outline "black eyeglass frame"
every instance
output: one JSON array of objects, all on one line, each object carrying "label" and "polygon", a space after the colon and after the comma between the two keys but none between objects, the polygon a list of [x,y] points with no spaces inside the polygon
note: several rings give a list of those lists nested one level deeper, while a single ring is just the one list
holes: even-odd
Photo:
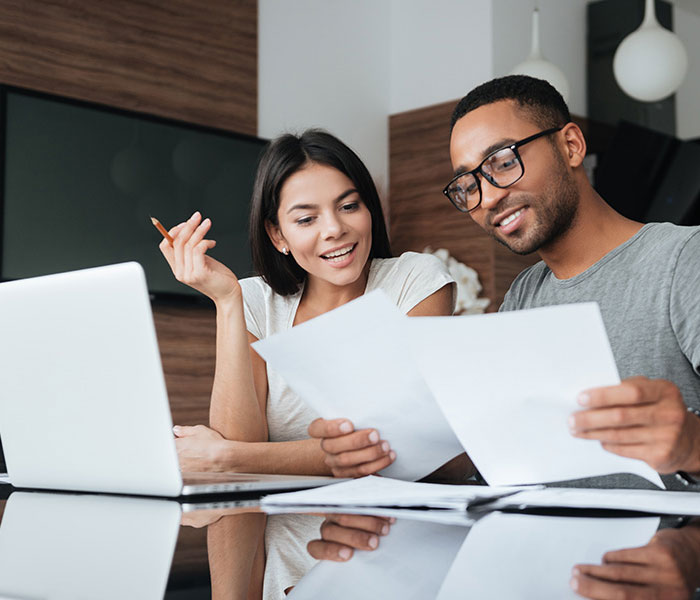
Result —
[{"label": "black eyeglass frame", "polygon": [[[480,174],[489,181],[490,184],[501,189],[507,188],[513,185],[523,177],[525,172],[525,166],[518,150],[520,147],[542,137],[561,131],[566,124],[561,126],[544,130],[513,143],[499,148],[488,154],[476,168],[469,171],[464,171],[454,176],[445,187],[442,192],[460,212],[471,212],[479,207],[482,201],[483,196],[480,178],[476,176]],[[516,158],[521,169],[521,174],[513,181],[506,185],[500,185],[494,180],[492,176],[482,170],[483,165],[494,155],[506,149],[510,149]],[[449,188],[454,182],[466,175],[472,175],[477,183],[479,195],[479,201],[473,208],[460,207],[449,194]]]}]

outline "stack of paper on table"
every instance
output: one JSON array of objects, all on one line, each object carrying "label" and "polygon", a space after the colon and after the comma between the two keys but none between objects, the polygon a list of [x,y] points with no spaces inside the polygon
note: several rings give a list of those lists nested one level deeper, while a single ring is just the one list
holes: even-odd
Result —
[{"label": "stack of paper on table", "polygon": [[[559,306],[504,313],[455,317],[406,318],[380,291],[375,291],[320,317],[254,344],[256,351],[324,418],[348,417],[358,428],[375,427],[397,453],[397,460],[381,474],[402,479],[419,479],[465,449],[487,482],[492,485],[516,485],[568,480],[623,472],[636,474],[663,488],[660,476],[642,461],[621,457],[603,450],[598,442],[573,438],[566,423],[570,414],[580,409],[575,398],[583,389],[620,383],[618,374],[597,304],[591,303]],[[334,358],[329,361],[327,340],[333,340]]]},{"label": "stack of paper on table", "polygon": [[584,509],[634,511],[656,514],[700,516],[700,495],[690,492],[650,490],[564,488],[546,488],[542,486],[497,486],[451,485],[408,482],[372,476],[318,488],[266,496],[261,501],[262,508],[273,511],[281,507],[301,507],[305,506],[346,508],[367,507],[416,507],[465,511],[475,500],[487,510],[542,508],[567,509]]},{"label": "stack of paper on table", "polygon": [[269,495],[262,498],[261,505],[265,508],[276,506],[337,506],[346,507],[350,506],[361,507],[416,507],[465,510],[469,503],[479,499],[494,498],[529,488],[517,487],[494,487],[474,485],[453,485],[409,482],[382,477],[370,476],[362,478],[330,485],[322,488],[305,490],[297,492]]}]

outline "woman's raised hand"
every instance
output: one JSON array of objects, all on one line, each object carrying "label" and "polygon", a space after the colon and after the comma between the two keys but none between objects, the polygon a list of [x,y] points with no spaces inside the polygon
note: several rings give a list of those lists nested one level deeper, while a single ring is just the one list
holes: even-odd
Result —
[{"label": "woman's raised hand", "polygon": [[160,243],[159,248],[169,264],[177,280],[201,292],[217,303],[224,301],[229,298],[240,297],[240,286],[234,273],[224,265],[206,254],[207,251],[215,246],[216,241],[204,239],[211,226],[211,219],[202,219],[202,215],[196,211],[189,220],[174,227],[169,232],[174,241],[172,245],[165,239]]}]

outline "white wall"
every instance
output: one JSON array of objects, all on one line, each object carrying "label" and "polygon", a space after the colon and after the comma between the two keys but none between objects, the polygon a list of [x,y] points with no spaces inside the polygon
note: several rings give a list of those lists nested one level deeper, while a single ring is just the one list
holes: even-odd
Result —
[{"label": "white wall", "polygon": [[390,110],[392,114],[460,98],[472,88],[492,77],[492,67],[491,2],[487,0],[392,0],[391,23],[391,93]]},{"label": "white wall", "polygon": [[308,127],[323,127],[336,135],[355,150],[364,160],[382,191],[386,189],[388,177],[388,123],[390,88],[390,61],[389,38],[390,4],[387,0],[259,0],[258,135],[271,138],[289,130],[300,131]]}]

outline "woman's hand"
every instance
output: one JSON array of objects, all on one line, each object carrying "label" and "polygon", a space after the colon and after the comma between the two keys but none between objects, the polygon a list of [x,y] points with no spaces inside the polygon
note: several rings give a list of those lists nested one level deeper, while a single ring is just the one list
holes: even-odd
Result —
[{"label": "woman's hand", "polygon": [[390,518],[344,514],[329,514],[321,527],[321,539],[309,542],[306,548],[312,557],[319,560],[344,561],[349,560],[356,549],[371,551],[376,549],[379,545],[379,537],[389,535],[390,526],[395,522],[395,518]]},{"label": "woman's hand", "polygon": [[195,426],[176,426],[172,429],[176,437],[176,445],[181,471],[186,472],[196,472],[227,471],[227,466],[223,458],[225,454],[225,447],[228,441],[216,431],[203,425]]},{"label": "woman's hand", "polygon": [[206,252],[216,245],[216,241],[204,239],[211,226],[211,222],[208,218],[203,220],[200,212],[195,212],[189,220],[174,227],[169,232],[174,239],[173,246],[165,239],[160,243],[159,248],[170,266],[177,280],[199,291],[210,298],[217,304],[223,302],[227,299],[240,297],[240,286],[234,273],[223,264],[207,255]]},{"label": "woman's hand", "polygon": [[395,460],[396,455],[385,440],[381,440],[378,432],[373,429],[367,429],[355,431],[353,425],[346,419],[327,420],[319,418],[313,421],[308,428],[308,432],[311,437],[321,439],[321,447],[325,454],[324,463],[331,468],[332,474],[336,477],[361,477],[375,473],[389,466]]}]

